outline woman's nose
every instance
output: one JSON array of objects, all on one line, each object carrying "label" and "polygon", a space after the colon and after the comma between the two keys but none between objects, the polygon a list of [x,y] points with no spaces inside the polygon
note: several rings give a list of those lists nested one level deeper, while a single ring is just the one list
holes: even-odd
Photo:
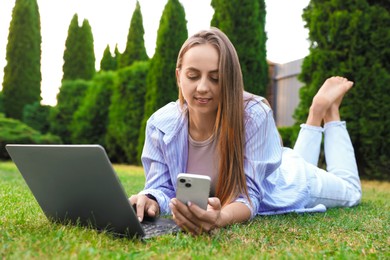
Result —
[{"label": "woman's nose", "polygon": [[207,92],[209,89],[209,87],[208,83],[210,82],[207,81],[207,77],[202,77],[199,82],[197,87],[197,91],[200,92]]}]

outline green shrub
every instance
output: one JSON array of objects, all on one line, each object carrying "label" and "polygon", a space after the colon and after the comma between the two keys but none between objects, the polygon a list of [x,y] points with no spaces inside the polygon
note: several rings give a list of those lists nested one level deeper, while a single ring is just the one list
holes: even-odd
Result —
[{"label": "green shrub", "polygon": [[69,127],[73,119],[73,115],[77,110],[81,103],[84,98],[85,93],[88,88],[90,84],[90,81],[82,80],[75,80],[73,81],[63,81],[59,94],[57,96],[57,103],[56,107],[52,108],[50,114],[50,132],[56,135],[60,136],[64,143],[71,143],[71,133]]},{"label": "green shrub", "polygon": [[109,110],[109,124],[107,130],[106,141],[106,148],[111,159],[115,161],[135,164],[139,163],[139,159],[137,155],[137,149],[141,124],[144,114],[144,108],[146,87],[145,81],[149,67],[149,62],[145,61],[139,61],[130,66],[118,71],[119,80],[113,91],[111,103]]},{"label": "green shrub", "polygon": [[40,102],[34,102],[36,103],[26,105],[24,108],[23,113],[23,122],[42,133],[48,133],[50,128],[49,118],[51,106],[45,105],[41,105]]},{"label": "green shrub", "polygon": [[43,135],[38,131],[18,120],[13,119],[9,118],[5,118],[3,114],[0,114],[0,159],[9,159],[9,156],[5,148],[5,144],[16,144],[14,143],[23,144],[47,144],[62,143],[59,137],[51,134],[47,134]]},{"label": "green shrub", "polygon": [[0,113],[3,113],[4,112],[3,103],[3,93],[4,92],[0,91]]},{"label": "green shrub", "polygon": [[300,127],[295,125],[294,126],[286,127],[278,127],[278,130],[281,136],[283,142],[283,146],[286,147],[293,148],[294,146],[299,133]]},{"label": "green shrub", "polygon": [[96,74],[86,92],[85,96],[76,112],[74,113],[72,122],[70,125],[71,139],[72,143],[91,143],[98,144],[105,146],[104,140],[108,123],[108,112],[110,104],[112,91],[114,85],[117,79],[116,73],[112,72],[105,72],[101,72]]}]

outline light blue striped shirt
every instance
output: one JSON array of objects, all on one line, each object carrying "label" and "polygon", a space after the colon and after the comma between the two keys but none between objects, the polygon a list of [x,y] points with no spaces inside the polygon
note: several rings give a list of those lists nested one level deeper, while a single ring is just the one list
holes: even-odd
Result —
[{"label": "light blue striped shirt", "polygon": [[[176,179],[178,174],[186,171],[187,167],[188,153],[188,119],[186,111],[182,110],[178,102],[171,102],[154,113],[149,119],[147,123],[144,147],[141,160],[143,164],[146,176],[146,182],[145,187],[141,194],[150,194],[157,198],[160,208],[161,214],[170,214],[170,210],[169,206],[170,199],[176,197]],[[281,165],[282,151],[279,135],[272,114],[272,110],[258,99],[253,99],[246,102],[244,115],[245,125],[245,142],[244,169],[246,176],[248,191],[251,203],[243,196],[236,199],[249,207],[253,217],[261,211],[262,207],[262,202],[267,196],[267,190],[268,186],[264,186],[264,180],[274,172]]]}]

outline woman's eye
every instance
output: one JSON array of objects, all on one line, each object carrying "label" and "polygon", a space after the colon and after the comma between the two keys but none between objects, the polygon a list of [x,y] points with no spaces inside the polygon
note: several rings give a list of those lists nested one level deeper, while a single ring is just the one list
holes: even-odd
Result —
[{"label": "woman's eye", "polygon": [[194,80],[198,78],[198,75],[196,74],[188,74],[187,77],[189,79]]},{"label": "woman's eye", "polygon": [[210,77],[211,81],[218,83],[219,79],[218,77]]}]

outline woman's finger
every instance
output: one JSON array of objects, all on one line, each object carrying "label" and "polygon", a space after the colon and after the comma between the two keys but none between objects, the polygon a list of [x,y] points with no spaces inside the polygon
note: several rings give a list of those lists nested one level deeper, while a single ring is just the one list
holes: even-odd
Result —
[{"label": "woman's finger", "polygon": [[198,205],[189,205],[189,210],[194,218],[195,216],[198,222],[203,222],[203,226],[208,228],[209,227],[211,228],[217,225],[217,221],[220,215],[221,210],[221,206],[220,201],[218,198],[209,198],[209,202],[208,209],[209,210],[205,211],[197,206]]},{"label": "woman's finger", "polygon": [[194,216],[192,212],[189,209],[188,205],[186,205],[177,199],[175,198],[174,197],[171,201],[171,202],[175,207],[178,212],[186,218],[194,222],[197,220]]},{"label": "woman's finger", "polygon": [[[191,218],[187,218],[189,212],[188,208],[182,202],[180,206],[180,203],[177,203],[177,199],[176,201],[171,201],[170,206],[172,211],[173,217],[173,219],[180,228],[190,233],[195,234],[200,234],[202,229],[202,224],[200,221],[194,222],[191,220],[196,219],[192,215]],[[182,211],[186,212],[187,216],[182,212]],[[187,209],[183,210],[183,206]],[[181,210],[179,209],[181,206]]]}]

